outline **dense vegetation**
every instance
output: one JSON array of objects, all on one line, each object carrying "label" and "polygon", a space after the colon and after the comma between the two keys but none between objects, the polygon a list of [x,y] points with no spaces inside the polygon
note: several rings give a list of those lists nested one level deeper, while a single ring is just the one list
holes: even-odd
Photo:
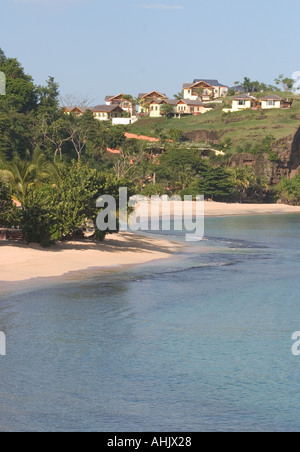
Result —
[{"label": "dense vegetation", "polygon": [[[157,149],[143,142],[126,139],[124,133],[126,129],[118,126],[114,127],[108,122],[98,122],[90,111],[80,117],[66,114],[59,105],[59,87],[51,76],[44,86],[36,86],[16,59],[7,58],[0,49],[0,70],[6,74],[7,82],[6,96],[0,96],[0,227],[21,227],[28,242],[37,242],[46,246],[57,240],[69,239],[80,236],[86,228],[94,232],[94,238],[103,240],[105,233],[98,231],[95,225],[97,215],[96,200],[103,194],[111,194],[118,200],[119,187],[128,186],[128,195],[142,193],[146,195],[166,194],[195,195],[204,193],[206,197],[219,201],[266,201],[276,195],[263,178],[255,176],[250,168],[229,168],[226,158],[217,158],[213,152],[210,159],[203,159],[201,146],[184,140],[181,126],[193,121],[202,122],[213,131],[218,123],[214,123],[218,110],[199,118],[185,118],[174,126],[174,120],[157,120],[153,125],[149,119],[151,132],[160,138]],[[282,181],[282,187],[288,202],[299,202],[300,198],[289,193],[300,190],[296,183],[296,188],[288,186],[289,181]],[[230,137],[222,140],[215,148],[227,149],[228,155],[236,145]],[[261,141],[263,152],[269,152],[272,136]],[[141,121],[134,127],[137,132],[142,130],[147,121]],[[119,149],[119,154],[109,154],[106,148]],[[260,152],[252,140],[250,152]],[[166,150],[160,155],[160,147]],[[257,117],[252,120],[257,123]]]}]

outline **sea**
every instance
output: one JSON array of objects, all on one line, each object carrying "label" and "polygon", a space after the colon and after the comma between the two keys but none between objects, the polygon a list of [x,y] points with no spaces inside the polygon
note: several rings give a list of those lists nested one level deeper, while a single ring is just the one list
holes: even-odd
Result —
[{"label": "sea", "polygon": [[0,432],[257,432],[300,432],[300,357],[292,353],[293,333],[300,330],[300,215],[268,216],[208,218],[205,223],[205,237],[201,242],[187,243],[183,232],[155,232],[155,238],[164,237],[183,245],[170,259],[154,261],[146,265],[80,273],[66,279],[51,280],[27,287],[10,287],[0,298],[0,330],[6,334],[6,356],[0,356]]}]

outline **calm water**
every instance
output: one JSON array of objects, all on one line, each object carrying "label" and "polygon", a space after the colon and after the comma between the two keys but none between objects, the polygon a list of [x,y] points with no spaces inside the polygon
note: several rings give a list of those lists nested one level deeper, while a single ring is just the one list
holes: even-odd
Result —
[{"label": "calm water", "polygon": [[[300,216],[290,216],[218,218],[206,220],[206,241],[186,248],[173,259],[117,273],[96,274],[76,281],[18,292],[0,298],[0,330],[5,331],[8,344],[6,357],[0,357],[0,431],[267,431],[300,431],[299,405],[300,401],[300,359],[291,354],[291,334],[300,328]],[[182,239],[180,235],[172,234],[172,238]]]}]

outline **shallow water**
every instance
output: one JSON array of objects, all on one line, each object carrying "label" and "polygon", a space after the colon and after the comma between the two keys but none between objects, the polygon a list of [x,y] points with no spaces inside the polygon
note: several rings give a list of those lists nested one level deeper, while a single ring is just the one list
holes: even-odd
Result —
[{"label": "shallow water", "polygon": [[[0,304],[0,329],[7,334],[7,357],[0,357],[0,431],[300,431],[298,409],[300,386],[300,359],[291,355],[292,333],[300,329],[300,215],[277,216],[211,218],[206,221],[206,237],[204,241],[185,247],[175,258],[117,272],[95,272],[61,284],[30,288],[2,296]],[[165,236],[182,241],[183,236],[174,232]]]}]

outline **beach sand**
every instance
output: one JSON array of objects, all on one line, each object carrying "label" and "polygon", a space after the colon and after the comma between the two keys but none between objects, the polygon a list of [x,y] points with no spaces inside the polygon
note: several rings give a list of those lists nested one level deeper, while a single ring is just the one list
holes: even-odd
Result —
[{"label": "beach sand", "polygon": [[155,239],[127,233],[109,235],[103,243],[96,243],[92,241],[72,242],[61,243],[46,249],[34,244],[28,245],[16,243],[0,242],[0,282],[13,282],[24,281],[36,278],[56,277],[64,275],[71,272],[76,272],[94,268],[115,267],[129,265],[145,264],[153,260],[168,258],[176,251],[177,245],[168,241]]},{"label": "beach sand", "polygon": [[[127,265],[145,264],[154,260],[168,258],[178,250],[182,245],[165,240],[141,236],[134,233],[122,233],[111,235],[102,243],[96,243],[92,241],[72,242],[61,243],[46,249],[34,244],[28,245],[17,243],[0,242],[0,251],[1,255],[0,266],[0,284],[24,281],[28,281],[34,278],[47,278],[60,277],[72,273],[92,269],[116,268]],[[300,213],[300,207],[296,207],[277,204],[232,204],[209,202],[205,202],[205,216],[210,217],[216,217],[246,215],[291,214]],[[172,203],[171,215],[180,215],[182,207],[180,203]],[[144,204],[141,207],[141,215],[145,216],[148,211],[148,206]],[[190,206],[194,209],[195,203]]]},{"label": "beach sand", "polygon": [[[254,215],[285,214],[300,214],[300,206],[292,206],[281,204],[246,204],[234,203],[230,204],[217,202],[212,202],[204,201],[204,212],[206,217],[240,216],[246,215],[250,216]],[[141,203],[136,206],[139,213],[143,218],[151,215],[151,209],[149,206],[150,203]],[[182,215],[182,202],[170,202],[170,212],[172,216],[177,216]],[[186,211],[191,212],[195,215],[196,211],[195,207],[196,203],[194,202],[187,202],[188,210]],[[162,212],[162,203],[154,203],[155,212],[160,211],[160,216]]]}]

